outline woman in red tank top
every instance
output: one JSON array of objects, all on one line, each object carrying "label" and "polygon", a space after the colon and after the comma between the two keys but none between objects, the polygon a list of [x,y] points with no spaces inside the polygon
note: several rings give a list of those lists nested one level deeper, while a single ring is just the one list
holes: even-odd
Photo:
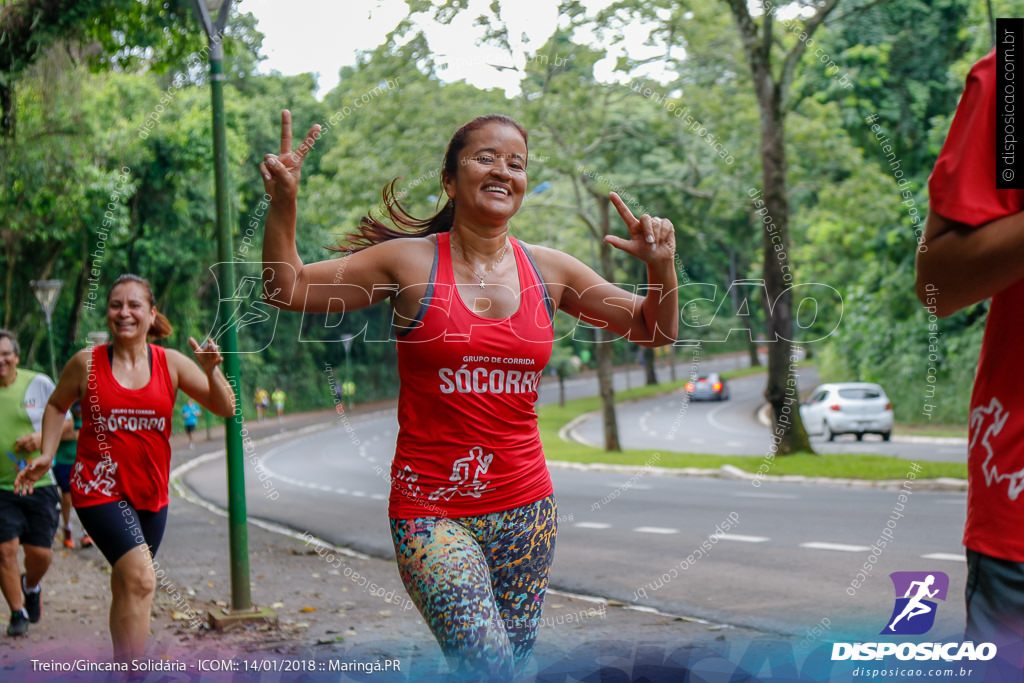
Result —
[{"label": "woman in red tank top", "polygon": [[401,383],[398,445],[392,469],[391,526],[402,579],[456,673],[471,678],[510,676],[527,661],[533,646],[554,546],[556,514],[533,407],[540,376],[551,353],[553,313],[559,309],[648,347],[672,343],[678,330],[674,228],[668,220],[645,215],[636,219],[615,192],[609,197],[629,231],[630,239],[608,236],[604,240],[647,264],[649,296],[639,296],[609,283],[574,257],[550,248],[525,245],[508,235],[509,222],[523,202],[527,186],[527,131],[503,114],[478,117],[456,131],[445,154],[440,183],[449,200],[436,215],[420,221],[401,208],[392,182],[383,193],[393,228],[365,216],[345,258],[303,265],[295,240],[298,186],[302,162],[320,131],[314,125],[299,149],[292,151],[291,116],[283,111],[280,155],[268,154],[260,168],[271,201],[266,223],[263,257],[268,291],[279,291],[272,303],[289,311],[323,312],[358,309],[389,299],[395,313]]},{"label": "woman in red tank top", "polygon": [[200,365],[176,351],[147,343],[171,335],[172,329],[165,316],[157,312],[149,282],[135,275],[122,275],[116,280],[107,297],[107,321],[113,342],[79,351],[67,364],[43,414],[41,454],[18,473],[14,490],[31,492],[34,482],[49,469],[59,441],[64,414],[74,401],[81,400],[83,414],[75,466],[71,478],[71,495],[81,523],[112,566],[110,625],[115,661],[128,663],[142,656],[149,629],[151,608],[156,584],[154,558],[163,535],[168,503],[171,419],[178,387],[214,413],[227,418],[234,414],[234,393],[218,366],[223,359],[211,340],[202,349],[194,339],[188,339]]}]

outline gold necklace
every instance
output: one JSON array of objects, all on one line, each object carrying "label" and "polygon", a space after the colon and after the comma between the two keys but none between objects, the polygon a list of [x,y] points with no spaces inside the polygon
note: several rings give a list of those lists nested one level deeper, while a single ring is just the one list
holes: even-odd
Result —
[{"label": "gold necklace", "polygon": [[481,274],[475,270],[466,258],[462,250],[454,241],[450,241],[452,247],[455,249],[459,256],[479,281],[479,288],[485,288],[485,279],[496,266],[502,261],[510,241],[506,238],[505,242],[496,260]]}]

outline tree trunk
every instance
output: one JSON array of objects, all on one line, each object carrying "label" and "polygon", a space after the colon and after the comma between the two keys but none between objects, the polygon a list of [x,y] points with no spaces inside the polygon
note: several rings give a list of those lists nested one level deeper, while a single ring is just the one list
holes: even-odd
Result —
[{"label": "tree trunk", "polygon": [[5,261],[4,306],[4,312],[3,329],[11,329],[12,325],[13,301],[13,281],[18,254],[17,245],[17,234],[12,231],[5,235]]},{"label": "tree trunk", "polygon": [[788,206],[784,125],[778,85],[766,90],[770,95],[767,101],[761,101],[762,157],[764,180],[763,201],[772,220],[764,226],[764,276],[767,295],[766,308],[766,335],[769,351],[768,379],[765,396],[772,407],[773,441],[777,447],[777,454],[784,455],[800,452],[813,452],[799,414],[799,398],[792,358],[793,322],[792,318],[791,271],[789,267]]},{"label": "tree trunk", "polygon": [[747,331],[747,348],[749,355],[749,363],[750,367],[760,367],[761,365],[758,353],[758,346],[749,315],[739,316]]},{"label": "tree trunk", "polygon": [[559,391],[559,406],[564,408],[566,399],[565,386],[565,376],[563,372],[559,372],[557,376],[558,377]]},{"label": "tree trunk", "polygon": [[82,268],[75,284],[74,300],[76,304],[72,307],[69,320],[67,337],[63,342],[62,349],[65,353],[74,346],[74,340],[78,338],[78,332],[81,319],[82,302],[85,302],[86,285],[91,267],[91,260],[89,256],[89,232],[84,232],[82,242]]},{"label": "tree trunk", "polygon": [[2,137],[13,140],[16,133],[16,121],[15,96],[13,83],[9,81],[7,84],[0,84],[0,137]]},{"label": "tree trunk", "polygon": [[[605,451],[621,451],[615,406],[613,382],[612,342],[615,336],[603,329],[597,333],[596,353],[598,381],[602,405],[605,439]],[[602,240],[599,246],[599,251],[602,274],[609,282],[615,282],[612,248],[608,243]],[[599,202],[602,233],[606,235],[610,233],[610,202],[605,198],[601,198]]]},{"label": "tree trunk", "polygon": [[646,385],[650,386],[658,384],[655,365],[655,353],[653,347],[644,347],[643,354],[646,377]]},{"label": "tree trunk", "polygon": [[669,345],[669,357],[670,379],[671,382],[677,382],[676,357],[676,348],[675,344]]},{"label": "tree trunk", "polygon": [[605,441],[605,451],[620,451],[621,447],[619,441],[613,384],[612,379],[613,368],[612,361],[612,343],[615,337],[605,329],[597,331],[599,341],[596,345],[595,356],[597,363],[597,372],[601,399]]}]

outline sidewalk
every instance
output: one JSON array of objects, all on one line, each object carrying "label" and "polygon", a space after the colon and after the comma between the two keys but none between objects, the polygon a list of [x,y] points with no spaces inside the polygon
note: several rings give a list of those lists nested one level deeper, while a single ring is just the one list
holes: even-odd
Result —
[{"label": "sidewalk", "polygon": [[[158,586],[148,647],[150,656],[184,671],[168,679],[165,671],[149,671],[144,680],[231,680],[248,670],[247,681],[296,681],[303,677],[299,662],[371,665],[380,660],[398,660],[401,673],[384,680],[421,680],[420,673],[444,671],[436,643],[406,595],[394,562],[320,550],[298,539],[248,525],[252,601],[276,611],[278,626],[259,625],[222,633],[193,627],[214,610],[227,605],[231,595],[227,518],[172,495],[167,531],[156,562],[164,572],[163,585]],[[54,562],[44,581],[43,618],[20,640],[0,635],[0,681],[108,680],[106,674],[33,672],[31,660],[106,662],[112,657],[107,622],[109,603],[109,568],[96,548],[67,550],[55,542]],[[722,647],[724,640],[748,640],[763,635],[754,631],[692,621],[549,592],[535,652],[533,668],[565,668],[566,658],[596,662],[609,651],[638,653],[637,643],[672,648]],[[247,426],[255,439],[333,421],[334,411],[289,415],[279,424],[275,418]],[[172,436],[173,467],[222,447],[223,427],[217,427],[210,442],[201,428],[196,450],[189,451],[185,435]],[[200,673],[197,663],[232,659],[236,672]],[[361,406],[356,412],[380,409],[383,405]],[[328,680],[351,680],[334,672]]]}]

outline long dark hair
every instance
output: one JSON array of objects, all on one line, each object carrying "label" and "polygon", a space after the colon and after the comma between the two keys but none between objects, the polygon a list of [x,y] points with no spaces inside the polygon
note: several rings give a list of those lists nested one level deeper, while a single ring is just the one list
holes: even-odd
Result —
[{"label": "long dark hair", "polygon": [[[129,282],[136,283],[142,286],[146,293],[148,301],[151,307],[155,307],[155,298],[150,284],[146,279],[134,274],[121,274],[114,282],[108,291],[107,301],[109,302],[111,296],[114,289],[121,284]],[[161,339],[170,336],[173,332],[173,328],[167,318],[162,313],[157,312],[156,316],[147,333],[147,337],[151,339]]]},{"label": "long dark hair", "polygon": [[[348,235],[348,242],[331,250],[351,253],[388,240],[407,237],[422,237],[451,230],[455,211],[454,200],[449,198],[443,207],[431,217],[423,219],[417,218],[402,207],[395,191],[395,184],[400,179],[396,178],[384,186],[382,193],[383,200],[389,219],[397,228],[390,227],[369,214],[363,216],[356,232]],[[475,118],[458,129],[451,138],[445,155],[440,179],[442,192],[446,178],[454,178],[457,171],[460,153],[465,147],[470,133],[490,123],[499,123],[515,127],[528,145],[528,134],[525,128],[512,118],[502,114],[490,114]]]}]

